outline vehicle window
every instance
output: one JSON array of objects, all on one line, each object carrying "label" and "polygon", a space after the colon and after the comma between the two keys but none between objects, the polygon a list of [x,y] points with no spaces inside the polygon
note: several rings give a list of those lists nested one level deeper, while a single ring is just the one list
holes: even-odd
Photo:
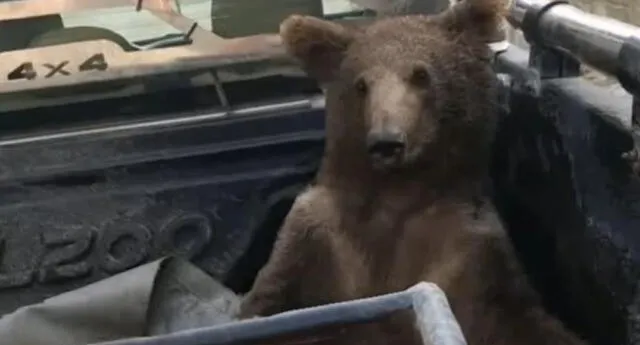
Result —
[{"label": "vehicle window", "polygon": [[[267,1],[245,0],[176,0],[171,3],[175,11],[190,19],[195,21],[202,27],[224,37],[233,37],[277,31],[277,25],[287,14],[298,13],[320,16],[327,15],[333,16],[357,11],[358,7],[347,0],[273,0]],[[114,31],[128,40],[133,42],[147,40],[166,35],[179,34],[179,31],[146,11],[135,12],[128,7],[111,8],[71,13],[62,15],[65,27],[88,26],[96,26]]]},{"label": "vehicle window", "polygon": [[[19,23],[0,23],[0,28],[4,32],[12,32],[11,36],[0,37],[0,51],[22,49],[26,46],[42,46],[58,40],[50,38],[60,34],[49,32],[63,28],[89,28],[65,34],[71,36],[96,36],[93,32],[87,34],[86,31],[97,28],[109,31],[120,39],[135,44],[170,36],[180,35],[181,31],[147,11],[135,11],[133,0],[130,6],[122,6],[74,11],[38,18],[21,19]],[[295,13],[319,16],[334,16],[359,10],[350,0],[271,0],[267,1],[245,0],[145,0],[169,4],[172,10],[195,22],[204,29],[215,33],[226,38],[276,32],[280,21],[290,14]],[[16,2],[27,2],[31,0],[9,0]],[[45,38],[37,38],[44,34]],[[0,3],[10,1],[0,0]],[[15,35],[16,31],[22,34]],[[71,1],[81,3],[83,1]],[[35,43],[31,42],[36,38]]]}]

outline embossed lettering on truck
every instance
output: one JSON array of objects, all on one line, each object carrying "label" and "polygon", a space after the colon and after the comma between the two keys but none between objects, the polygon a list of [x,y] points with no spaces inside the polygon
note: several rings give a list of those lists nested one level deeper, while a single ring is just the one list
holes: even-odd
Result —
[{"label": "embossed lettering on truck", "polygon": [[[7,76],[7,80],[18,80],[23,79],[32,80],[37,78],[39,74],[36,70],[36,64],[31,61],[25,61],[9,72]],[[40,64],[46,70],[41,74],[45,78],[50,78],[56,76],[67,76],[71,75],[73,68],[68,65],[71,63],[68,59],[57,63],[51,62]],[[105,57],[103,53],[98,53],[91,56],[77,66],[77,71],[81,72],[98,71],[105,71],[108,67]]]},{"label": "embossed lettering on truck", "polygon": [[[7,234],[0,233],[0,289],[25,287],[34,283],[45,284],[59,283],[88,276],[97,270],[113,275],[142,264],[151,258],[170,253],[189,259],[193,259],[204,251],[213,238],[214,232],[209,219],[206,215],[198,213],[188,213],[168,219],[156,232],[139,223],[117,222],[106,226],[98,231],[94,229],[68,229],[41,234],[38,239],[40,243],[34,244],[26,248],[10,248]],[[7,250],[29,250],[40,251],[32,254],[38,257],[36,267],[25,269],[21,271],[7,267]]]},{"label": "embossed lettering on truck", "polygon": [[66,279],[84,276],[90,273],[92,268],[86,258],[90,252],[93,240],[95,236],[93,231],[86,231],[75,229],[62,232],[46,233],[42,234],[42,242],[45,248],[39,272],[39,281],[43,283],[54,282]]}]

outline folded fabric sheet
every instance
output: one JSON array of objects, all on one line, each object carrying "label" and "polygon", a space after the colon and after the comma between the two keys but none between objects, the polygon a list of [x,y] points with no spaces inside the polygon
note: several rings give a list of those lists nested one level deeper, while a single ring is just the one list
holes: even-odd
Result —
[{"label": "folded fabric sheet", "polygon": [[183,330],[229,322],[237,309],[239,298],[225,287],[189,262],[175,258],[164,258],[130,270],[76,290],[50,298],[41,303],[24,307],[0,319],[0,343],[15,345],[83,345],[126,338],[165,334]]}]

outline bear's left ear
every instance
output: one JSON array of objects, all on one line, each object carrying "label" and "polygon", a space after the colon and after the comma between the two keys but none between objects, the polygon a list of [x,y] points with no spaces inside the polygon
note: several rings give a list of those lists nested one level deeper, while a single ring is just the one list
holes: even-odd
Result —
[{"label": "bear's left ear", "polygon": [[464,33],[488,43],[496,40],[496,36],[501,35],[502,22],[508,10],[509,0],[459,0],[454,5],[436,16],[439,21],[447,30],[458,33]]},{"label": "bear's left ear", "polygon": [[337,23],[309,16],[291,15],[280,24],[280,35],[288,53],[300,61],[305,72],[322,83],[331,80],[334,76],[341,62],[345,52],[355,37],[354,30]]}]

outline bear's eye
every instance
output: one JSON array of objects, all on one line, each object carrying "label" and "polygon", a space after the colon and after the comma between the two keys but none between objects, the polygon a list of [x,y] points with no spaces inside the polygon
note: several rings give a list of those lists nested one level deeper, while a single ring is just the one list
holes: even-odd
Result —
[{"label": "bear's eye", "polygon": [[420,87],[425,87],[429,86],[431,80],[430,76],[428,72],[424,66],[415,66],[411,72],[410,81],[413,85]]},{"label": "bear's eye", "polygon": [[362,96],[366,95],[368,91],[368,86],[366,82],[363,78],[359,78],[356,81],[354,86],[357,93]]}]

